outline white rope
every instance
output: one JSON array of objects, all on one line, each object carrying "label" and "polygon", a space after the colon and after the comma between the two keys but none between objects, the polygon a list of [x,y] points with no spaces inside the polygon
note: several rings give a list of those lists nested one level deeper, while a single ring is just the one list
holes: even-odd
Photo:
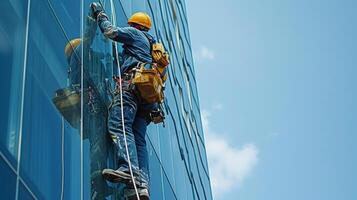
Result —
[{"label": "white rope", "polygon": [[65,135],[65,128],[64,117],[61,117],[61,124],[62,128],[61,133],[62,131],[61,138],[62,143],[61,146],[61,198],[59,199],[63,200],[64,198],[64,186],[65,170],[65,166],[64,151]]},{"label": "white rope", "polygon": [[[80,117],[81,115],[80,124],[80,173],[80,199],[83,200],[84,194],[84,183],[83,185],[84,179],[84,174],[83,170],[84,162],[84,157],[83,152],[84,154],[83,147],[83,133],[84,107],[84,58],[84,45],[81,45],[81,61],[80,59],[81,65],[81,78],[80,89],[81,93],[80,104]],[[81,35],[82,43],[84,39],[84,2],[85,1],[81,0],[81,18],[82,16],[81,25],[81,32],[80,30]]]},{"label": "white rope", "polygon": [[[122,88],[121,75],[121,71],[119,63],[119,59],[118,52],[117,44],[118,43],[114,42],[117,66],[118,66],[118,74],[120,78],[119,85],[120,98],[121,112],[122,123],[124,139],[126,152],[128,161],[129,169],[132,181],[135,191],[136,195],[138,200],[140,200],[140,199],[136,184],[132,169],[129,152],[126,135],[124,117],[123,103]],[[112,15],[113,25],[116,26],[116,14],[115,12],[113,0],[110,0],[111,4]]]}]

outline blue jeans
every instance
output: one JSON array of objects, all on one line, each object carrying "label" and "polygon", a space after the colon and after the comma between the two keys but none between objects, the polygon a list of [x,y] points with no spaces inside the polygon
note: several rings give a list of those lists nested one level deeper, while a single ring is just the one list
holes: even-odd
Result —
[{"label": "blue jeans", "polygon": [[[145,185],[143,186],[148,186],[149,181],[148,170],[148,156],[145,137],[148,123],[147,120],[137,116],[136,115],[138,108],[138,100],[132,91],[123,90],[123,107],[126,137],[131,165],[133,170],[134,176],[138,176],[140,181]],[[112,138],[117,151],[118,165],[119,166],[118,170],[122,171],[129,172],[128,160],[125,145],[122,122],[121,107],[120,98],[120,94],[116,94],[114,97],[113,104],[109,110],[108,119],[108,130],[111,137]],[[125,88],[125,84],[123,84],[123,88]]]}]

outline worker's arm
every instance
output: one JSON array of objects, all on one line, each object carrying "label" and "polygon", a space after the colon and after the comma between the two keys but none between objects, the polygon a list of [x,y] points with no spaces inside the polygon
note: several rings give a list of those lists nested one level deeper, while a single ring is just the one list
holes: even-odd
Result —
[{"label": "worker's arm", "polygon": [[97,20],[99,26],[103,34],[110,39],[119,42],[126,44],[130,44],[132,42],[133,38],[128,27],[120,28],[122,27],[116,27],[112,25],[107,16],[104,12],[103,12],[99,14]]},{"label": "worker's arm", "polygon": [[130,29],[126,27],[127,28],[122,28],[113,26],[108,17],[105,13],[100,3],[99,3],[93,2],[95,3],[91,3],[90,8],[91,6],[93,18],[96,19],[100,28],[102,33],[107,37],[112,40],[126,44],[130,44],[132,42],[133,38],[130,32]]}]

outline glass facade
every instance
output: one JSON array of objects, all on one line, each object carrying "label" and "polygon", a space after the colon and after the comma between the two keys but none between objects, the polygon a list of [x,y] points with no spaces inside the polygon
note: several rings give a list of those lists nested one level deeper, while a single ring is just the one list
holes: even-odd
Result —
[{"label": "glass facade", "polygon": [[[108,107],[111,101],[110,91],[115,87],[111,77],[118,74],[121,61],[121,45],[105,38],[92,18],[88,16],[90,0],[73,1],[69,0],[2,0],[0,4],[2,11],[0,15],[0,72],[2,97],[0,101],[0,185],[1,199],[123,199],[123,185],[109,183],[102,178],[101,171],[105,168],[116,168],[114,148],[108,136],[106,124]],[[170,54],[169,78],[166,83],[164,108],[166,115],[165,126],[150,124],[148,128],[147,141],[149,157],[151,199],[158,200],[164,199],[171,200],[212,199],[211,189],[195,78],[185,5],[182,0],[101,0],[102,4],[111,21],[117,26],[127,26],[127,18],[136,11],[148,12],[153,21],[153,28],[149,31],[158,41],[162,42]],[[71,52],[70,56],[63,51],[66,46],[74,38],[80,38],[80,45],[76,47],[69,45]]]}]

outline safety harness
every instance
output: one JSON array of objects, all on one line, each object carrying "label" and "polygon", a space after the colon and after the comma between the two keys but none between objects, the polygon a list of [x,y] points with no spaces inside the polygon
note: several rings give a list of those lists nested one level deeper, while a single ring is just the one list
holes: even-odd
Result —
[{"label": "safety harness", "polygon": [[149,104],[156,103],[158,104],[158,110],[149,110],[139,109],[136,115],[145,119],[149,122],[158,123],[164,122],[165,117],[163,112],[162,105],[164,98],[164,84],[167,78],[166,69],[169,63],[169,56],[163,47],[162,43],[156,43],[144,33],[148,40],[150,44],[151,48],[152,63],[139,62],[141,59],[136,55],[130,54],[139,60],[136,66],[124,73],[123,72],[122,78],[118,77],[113,77],[116,83],[117,87],[121,84],[123,84],[123,90],[129,90],[133,92],[138,98],[140,103],[145,103]]}]

